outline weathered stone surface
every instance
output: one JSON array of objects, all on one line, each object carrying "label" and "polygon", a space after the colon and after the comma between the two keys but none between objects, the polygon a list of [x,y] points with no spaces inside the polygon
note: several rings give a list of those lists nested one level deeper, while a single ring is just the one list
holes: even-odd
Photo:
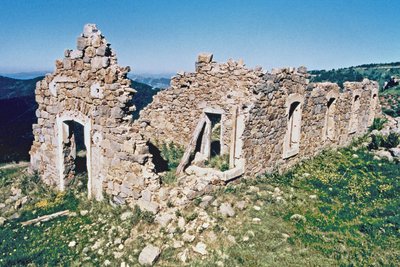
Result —
[{"label": "weathered stone surface", "polygon": [[[87,39],[83,37],[79,37],[77,40],[77,49],[81,51],[85,49],[88,45]],[[67,55],[66,56],[67,58]]]},{"label": "weathered stone surface", "polygon": [[201,63],[210,63],[212,61],[213,55],[214,54],[208,53],[202,53],[198,55],[198,62]]},{"label": "weathered stone surface", "polygon": [[388,150],[391,152],[391,153],[393,157],[400,158],[400,147],[395,147],[397,148],[392,148]]},{"label": "weathered stone surface", "polygon": [[[38,82],[35,93],[38,106],[36,114],[38,118],[38,123],[33,125],[34,141],[31,150],[31,168],[39,173],[44,182],[50,185],[56,186],[61,190],[68,190],[69,183],[75,174],[75,165],[74,158],[77,154],[75,138],[75,125],[80,123],[83,127],[83,138],[88,146],[87,162],[91,171],[89,194],[93,198],[101,200],[104,193],[112,196],[112,204],[122,205],[135,203],[141,196],[141,192],[148,187],[158,188],[159,184],[148,150],[146,142],[140,134],[131,134],[136,131],[128,119],[134,109],[131,99],[136,91],[130,87],[130,80],[125,77],[130,68],[118,66],[116,56],[103,36],[94,24],[85,25],[83,35],[77,39],[77,50],[65,50],[64,59],[56,61],[57,67],[55,72],[47,75],[43,81]],[[155,212],[159,208],[153,203],[148,204],[144,202],[143,206]],[[141,144],[140,151],[136,149],[135,143]],[[126,145],[126,141],[129,145],[129,150],[122,150]],[[24,205],[20,200],[17,205]],[[106,77],[110,83],[105,84]],[[65,158],[59,158],[60,153]]]},{"label": "weathered stone surface", "polygon": [[176,217],[172,214],[167,213],[165,214],[158,214],[155,219],[155,223],[156,221],[161,227],[165,227]]},{"label": "weathered stone surface", "polygon": [[200,242],[196,244],[197,245],[193,247],[193,251],[202,255],[207,255],[208,253],[206,249],[207,248],[206,244],[205,244],[201,242]]},{"label": "weathered stone surface", "polygon": [[121,220],[124,221],[132,217],[133,217],[133,213],[130,211],[125,211],[127,212],[122,213],[120,217]]},{"label": "weathered stone surface", "polygon": [[302,215],[298,214],[295,214],[291,216],[290,219],[290,220],[298,222],[306,222],[306,218]]},{"label": "weathered stone surface", "polygon": [[150,266],[152,266],[156,261],[161,253],[161,252],[160,248],[157,247],[150,244],[143,249],[139,255],[139,256],[138,260],[141,265]]},{"label": "weathered stone surface", "polygon": [[159,204],[141,199],[140,198],[137,202],[137,205],[143,210],[151,212],[154,214],[156,214],[158,212],[159,208]]},{"label": "weathered stone surface", "polygon": [[195,239],[196,238],[195,235],[191,235],[185,232],[182,236],[182,240],[189,243],[193,242]]},{"label": "weathered stone surface", "polygon": [[387,159],[389,161],[393,161],[393,157],[391,153],[388,151],[382,150],[378,150],[380,151],[376,151],[375,153],[378,157]]},{"label": "weathered stone surface", "polygon": [[219,208],[219,213],[220,213],[225,216],[229,217],[233,217],[235,214],[235,212],[230,203],[225,203],[227,202],[223,203],[222,203]]},{"label": "weathered stone surface", "polygon": [[78,59],[83,57],[83,53],[82,50],[72,50],[70,53],[70,58],[73,59]]}]

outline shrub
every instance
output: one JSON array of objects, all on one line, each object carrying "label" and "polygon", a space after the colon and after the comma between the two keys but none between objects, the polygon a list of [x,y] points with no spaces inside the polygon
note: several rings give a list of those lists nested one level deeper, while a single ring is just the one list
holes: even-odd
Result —
[{"label": "shrub", "polygon": [[192,212],[194,213],[190,213],[185,216],[186,223],[187,222],[189,222],[194,220],[198,217],[198,213],[196,212]]},{"label": "shrub", "polygon": [[175,172],[175,168],[174,170],[169,170],[171,171],[166,172],[164,176],[162,176],[162,183],[167,184],[172,184],[176,182],[177,181],[177,177]]},{"label": "shrub", "polygon": [[390,148],[397,147],[400,143],[400,135],[396,133],[391,133],[387,136],[377,135],[372,135],[371,138],[372,138],[371,142],[368,147],[370,150],[373,149],[377,149],[380,147]]},{"label": "shrub", "polygon": [[373,149],[375,150],[382,146],[383,140],[383,136],[381,135],[372,135],[371,138],[372,138],[371,142],[368,146],[369,151],[370,150]]},{"label": "shrub", "polygon": [[148,211],[143,211],[142,210],[141,215],[142,220],[148,223],[153,223],[155,219],[155,215],[152,213]]},{"label": "shrub", "polygon": [[391,148],[396,147],[400,144],[400,135],[392,132],[384,139],[384,143],[383,146],[387,148]]},{"label": "shrub", "polygon": [[164,143],[161,148],[161,155],[168,163],[168,165],[169,169],[173,169],[177,168],[184,153],[184,149],[180,146],[173,143],[166,144]]},{"label": "shrub", "polygon": [[387,119],[385,118],[375,118],[373,121],[372,125],[369,127],[370,131],[375,130],[382,130],[384,125],[387,121]]}]

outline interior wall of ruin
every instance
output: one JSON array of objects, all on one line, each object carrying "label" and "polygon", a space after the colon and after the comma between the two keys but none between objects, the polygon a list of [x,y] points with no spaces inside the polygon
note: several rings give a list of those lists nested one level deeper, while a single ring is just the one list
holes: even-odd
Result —
[{"label": "interior wall of ruin", "polygon": [[130,86],[131,82],[125,77],[129,69],[118,66],[116,56],[107,41],[95,25],[89,24],[84,26],[84,32],[77,40],[77,48],[73,50],[66,50],[63,60],[56,60],[56,70],[37,83],[35,92],[38,105],[36,113],[38,120],[33,126],[34,140],[30,153],[32,170],[36,171],[47,184],[52,185],[64,190],[73,165],[68,158],[73,151],[65,151],[66,133],[66,121],[73,120],[82,124],[85,128],[85,142],[88,160],[89,187],[89,196],[98,199],[102,199],[104,193],[111,195],[116,200],[120,202],[133,202],[137,200],[153,201],[152,192],[159,188],[159,180],[153,171],[154,166],[145,140],[133,124],[131,114],[135,107],[130,105],[130,101],[135,92]]},{"label": "interior wall of ruin", "polygon": [[187,146],[199,121],[203,113],[222,113],[222,119],[221,123],[223,144],[222,154],[229,154],[232,140],[232,130],[234,117],[245,116],[252,105],[254,96],[251,90],[252,87],[260,81],[263,74],[260,68],[252,69],[247,69],[242,62],[229,61],[221,64],[212,61],[212,55],[208,54],[201,54],[196,63],[196,71],[192,73],[179,73],[171,80],[171,87],[158,93],[153,100],[145,109],[141,111],[138,123],[140,124],[143,134],[149,138],[152,142],[167,143],[174,143],[184,147]]}]

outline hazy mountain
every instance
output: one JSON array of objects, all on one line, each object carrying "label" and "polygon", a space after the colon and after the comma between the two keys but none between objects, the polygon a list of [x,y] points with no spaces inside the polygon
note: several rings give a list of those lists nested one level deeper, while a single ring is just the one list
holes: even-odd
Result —
[{"label": "hazy mountain", "polygon": [[[146,84],[151,86],[154,88],[159,88],[164,89],[169,87],[170,83],[170,78],[164,77],[157,75],[151,75],[147,76],[137,75],[131,74],[133,75],[128,75],[130,79],[131,78],[134,81]],[[173,75],[169,76],[170,77]]]},{"label": "hazy mountain", "polygon": [[0,99],[8,99],[21,97],[28,96],[33,96],[35,87],[37,81],[38,81],[44,78],[42,77],[37,77],[33,79],[23,80],[15,79],[7,77],[0,76]]},{"label": "hazy mountain", "polygon": [[139,112],[151,102],[154,95],[163,89],[155,88],[153,88],[153,87],[143,83],[135,81],[132,81],[132,83],[131,87],[135,89],[137,92],[133,98],[133,102],[136,106],[136,110],[133,114],[134,119],[138,118],[139,116]]},{"label": "hazy mountain", "polygon": [[0,73],[0,76],[3,76],[15,79],[20,79],[24,80],[31,79],[42,76],[45,76],[45,74],[53,72],[51,71],[29,71],[31,72],[27,72],[9,73]]}]

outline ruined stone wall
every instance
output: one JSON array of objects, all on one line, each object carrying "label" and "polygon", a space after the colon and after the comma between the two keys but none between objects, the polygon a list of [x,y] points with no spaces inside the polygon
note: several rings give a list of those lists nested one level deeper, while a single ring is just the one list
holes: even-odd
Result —
[{"label": "ruined stone wall", "polygon": [[196,67],[196,72],[192,73],[179,73],[171,80],[171,87],[166,90],[160,92],[153,98],[153,102],[141,111],[139,121],[145,135],[154,142],[156,141],[166,143],[173,142],[185,147],[189,142],[203,112],[222,112],[222,126],[223,144],[222,153],[228,153],[231,140],[232,122],[232,114],[236,108],[240,114],[245,114],[248,107],[252,105],[253,101],[253,94],[251,90],[261,79],[263,74],[260,68],[252,70],[245,68],[242,62],[236,62],[231,60],[226,63],[220,64],[212,61],[212,55],[200,55]]},{"label": "ruined stone wall", "polygon": [[36,112],[38,123],[33,125],[34,141],[30,152],[31,156],[31,168],[39,173],[44,182],[57,187],[62,190],[68,187],[69,180],[74,176],[74,165],[72,161],[74,157],[73,140],[68,122],[73,121],[83,124],[85,132],[84,136],[87,155],[87,167],[89,179],[88,189],[89,195],[101,200],[104,192],[113,196],[115,200],[122,202],[143,199],[148,202],[152,200],[151,192],[159,187],[158,177],[153,172],[153,165],[146,142],[140,133],[138,128],[133,126],[131,113],[136,108],[130,104],[135,91],[130,86],[130,80],[125,77],[130,68],[123,68],[117,65],[117,58],[104,37],[95,25],[89,24],[84,26],[84,31],[77,41],[77,50],[66,50],[64,59],[56,61],[56,69],[52,74],[48,74],[43,80],[38,82],[35,91],[38,108]]},{"label": "ruined stone wall", "polygon": [[[262,83],[256,88],[257,100],[250,112],[250,119],[246,124],[243,136],[244,142],[243,150],[246,161],[246,175],[260,174],[266,172],[273,171],[275,167],[283,163],[282,160],[284,137],[287,129],[286,101],[289,95],[296,95],[304,96],[307,84],[305,69],[282,69],[280,70],[275,70],[270,74],[266,74]],[[306,134],[302,123],[301,132],[302,140]],[[303,119],[308,116],[307,111],[303,108]],[[300,146],[303,146],[301,141]]]},{"label": "ruined stone wall", "polygon": [[[240,64],[234,63],[218,64],[210,61],[200,63],[196,72],[179,75],[172,80],[171,87],[155,96],[153,101],[141,114],[139,121],[146,136],[150,139],[167,143],[172,142],[187,147],[201,115],[207,107],[224,110],[224,136],[225,154],[231,151],[232,122],[234,117],[232,110],[237,106],[239,112],[235,115],[236,120],[242,115],[244,130],[240,138],[241,145],[239,158],[245,159],[245,175],[250,176],[287,168],[301,160],[315,155],[326,148],[348,145],[353,138],[364,134],[371,123],[371,97],[374,91],[377,95],[378,83],[369,81],[345,83],[343,90],[335,83],[309,83],[307,71],[304,67],[279,69],[264,74],[259,70],[253,71],[243,70]],[[300,112],[301,116],[298,148],[288,152],[284,150],[288,130],[289,110],[291,101],[300,102]],[[355,95],[359,95],[359,109],[355,113],[353,102]],[[355,119],[356,131],[350,132],[350,125]],[[379,114],[379,104],[375,103],[377,108],[372,111]],[[354,120],[354,113],[358,114]]]},{"label": "ruined stone wall", "polygon": [[[378,102],[375,109],[371,110],[371,95],[373,91],[377,93],[378,83],[369,81],[345,83],[343,93],[337,84],[331,83],[313,83],[309,84],[305,68],[293,69],[295,68],[276,70],[264,76],[264,81],[256,90],[258,94],[258,99],[250,113],[250,119],[246,126],[244,134],[244,151],[246,162],[246,175],[251,176],[276,170],[284,170],[301,160],[315,155],[326,148],[348,145],[354,137],[360,136],[366,132],[371,123],[368,119],[372,110],[379,114],[379,106]],[[293,95],[298,95],[302,96],[300,148],[294,156],[284,157],[284,138],[288,128],[287,100]],[[333,132],[333,139],[326,136],[328,100],[335,97],[335,106],[331,122],[334,121]],[[353,134],[349,130],[352,114],[353,100],[356,94],[360,95],[360,104],[356,123],[358,128]]]}]

